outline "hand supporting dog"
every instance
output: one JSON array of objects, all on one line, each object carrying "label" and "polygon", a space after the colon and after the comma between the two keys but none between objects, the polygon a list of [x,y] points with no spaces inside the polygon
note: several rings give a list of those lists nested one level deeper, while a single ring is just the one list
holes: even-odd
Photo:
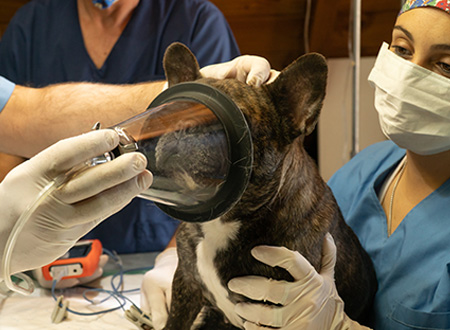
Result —
[{"label": "hand supporting dog", "polygon": [[143,280],[141,288],[141,309],[146,312],[150,313],[152,318],[153,326],[156,330],[162,330],[166,323],[168,318],[169,309],[171,302],[171,288],[174,275],[178,262],[178,258],[176,248],[168,248],[156,257],[154,268],[146,273]]},{"label": "hand supporting dog", "polygon": [[327,234],[324,241],[321,272],[319,274],[303,256],[298,253],[282,247],[258,246],[252,250],[252,255],[258,260],[272,267],[278,266],[288,270],[295,282],[279,281],[256,276],[247,276],[230,280],[228,286],[230,290],[254,300],[265,302],[267,301],[278,305],[269,305],[254,303],[237,303],[234,310],[245,320],[244,326],[246,330],[265,329],[269,326],[284,330],[309,329],[352,330],[362,330],[367,328],[348,318],[344,311],[344,304],[337,292],[334,280],[334,269],[336,261],[336,247],[331,235]]},{"label": "hand supporting dog", "polygon": [[265,83],[269,83],[275,80],[279,73],[278,71],[271,69],[270,64],[266,59],[258,56],[245,55],[234,58],[232,61],[207,66],[199,70],[203,77],[208,78],[222,79],[233,78],[246,83],[247,84],[257,87]]}]

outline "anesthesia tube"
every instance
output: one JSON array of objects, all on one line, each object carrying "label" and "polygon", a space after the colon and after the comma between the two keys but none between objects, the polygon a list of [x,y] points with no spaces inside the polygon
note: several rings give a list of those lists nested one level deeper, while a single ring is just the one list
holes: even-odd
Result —
[{"label": "anesthesia tube", "polygon": [[34,284],[32,279],[25,274],[21,273],[13,274],[26,283],[27,287],[20,286],[12,282],[10,273],[11,261],[11,257],[19,235],[26,224],[37,208],[41,205],[44,200],[76,173],[80,172],[83,168],[87,168],[89,166],[84,164],[82,166],[78,166],[67,173],[60,175],[46,185],[41,191],[35,200],[29,205],[16,222],[9,236],[5,246],[5,249],[2,260],[2,277],[8,289],[26,295],[31,294],[34,290]]},{"label": "anesthesia tube", "polygon": [[32,215],[45,199],[75,175],[92,166],[94,166],[105,162],[111,160],[106,153],[104,156],[101,156],[76,166],[66,173],[60,175],[46,185],[35,199],[20,216],[16,222],[9,236],[5,246],[5,250],[3,254],[2,263],[2,277],[6,286],[11,290],[26,295],[31,294],[34,290],[34,284],[32,279],[24,273],[18,273],[13,275],[25,282],[27,286],[25,287],[15,284],[11,279],[11,259],[13,251],[20,233]]},{"label": "anesthesia tube", "polygon": [[10,272],[11,256],[19,235],[28,220],[40,204],[57,188],[56,179],[42,189],[34,202],[28,206],[28,207],[21,215],[15,224],[9,236],[5,246],[5,249],[2,260],[3,261],[2,268],[2,277],[6,286],[11,290],[26,295],[31,294],[34,290],[34,284],[31,278],[29,278],[26,274],[20,273],[14,275],[23,280],[27,285],[27,287],[19,286],[12,282]]}]

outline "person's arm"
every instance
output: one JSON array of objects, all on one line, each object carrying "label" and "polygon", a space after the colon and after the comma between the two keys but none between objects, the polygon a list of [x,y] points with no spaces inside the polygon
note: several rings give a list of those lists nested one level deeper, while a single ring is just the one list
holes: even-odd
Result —
[{"label": "person's arm", "polygon": [[100,122],[103,128],[112,126],[145,110],[151,102],[162,90],[164,82],[152,82],[133,85],[108,85],[88,83],[69,83],[54,85],[43,88],[32,88],[20,86],[16,86],[9,100],[0,115],[0,152],[26,157],[30,157],[61,139],[77,135],[89,131],[96,122]]},{"label": "person's arm", "polygon": [[20,157],[3,153],[0,153],[0,182],[2,182],[5,176],[15,167],[22,163],[22,162],[26,160],[22,157]]},{"label": "person's arm", "polygon": [[[145,110],[151,102],[163,89],[165,81],[144,83],[133,85],[109,85],[89,83],[69,83],[54,85],[42,88],[32,88],[20,86],[16,86],[6,105],[0,113],[0,152],[26,157],[30,157],[59,140],[89,131],[96,122],[100,122],[103,128],[107,128],[133,116]],[[271,79],[272,73],[268,61],[263,58],[255,56],[241,56],[230,62],[208,66],[201,70],[203,77],[222,79],[225,71],[226,78],[235,78],[253,85],[257,85]]]},{"label": "person's arm", "polygon": [[172,247],[176,247],[176,231],[175,233],[167,245],[165,249],[172,248]]}]

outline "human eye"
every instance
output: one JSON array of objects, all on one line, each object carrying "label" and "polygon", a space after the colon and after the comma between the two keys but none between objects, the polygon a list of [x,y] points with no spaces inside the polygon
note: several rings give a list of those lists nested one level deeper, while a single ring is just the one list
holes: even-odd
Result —
[{"label": "human eye", "polygon": [[443,75],[450,77],[450,64],[443,62],[438,62],[437,64]]},{"label": "human eye", "polygon": [[407,49],[401,46],[395,45],[391,45],[391,50],[397,55],[403,58],[407,58],[411,57],[412,53]]}]

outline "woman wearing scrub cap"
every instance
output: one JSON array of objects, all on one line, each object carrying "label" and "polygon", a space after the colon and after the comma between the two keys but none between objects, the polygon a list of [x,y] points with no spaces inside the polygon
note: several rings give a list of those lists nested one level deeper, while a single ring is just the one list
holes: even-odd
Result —
[{"label": "woman wearing scrub cap", "polygon": [[[369,78],[370,83],[375,87],[375,103],[382,129],[390,140],[376,144],[362,151],[334,175],[329,182],[346,220],[355,232],[371,257],[377,273],[378,288],[369,319],[361,322],[373,329],[450,329],[450,13],[450,1],[429,1],[424,0],[405,3],[393,28],[391,45],[383,44]],[[325,241],[321,272],[317,273],[299,253],[276,247],[258,247],[253,250],[255,258],[271,266],[277,265],[287,269],[296,281],[290,283],[252,277],[235,278],[228,283],[230,289],[256,300],[274,302],[276,306],[242,303],[236,305],[236,311],[245,321],[245,330],[272,328],[280,329],[367,329],[347,317],[334,283],[335,246],[329,236]],[[300,292],[291,297],[287,292]]]}]

